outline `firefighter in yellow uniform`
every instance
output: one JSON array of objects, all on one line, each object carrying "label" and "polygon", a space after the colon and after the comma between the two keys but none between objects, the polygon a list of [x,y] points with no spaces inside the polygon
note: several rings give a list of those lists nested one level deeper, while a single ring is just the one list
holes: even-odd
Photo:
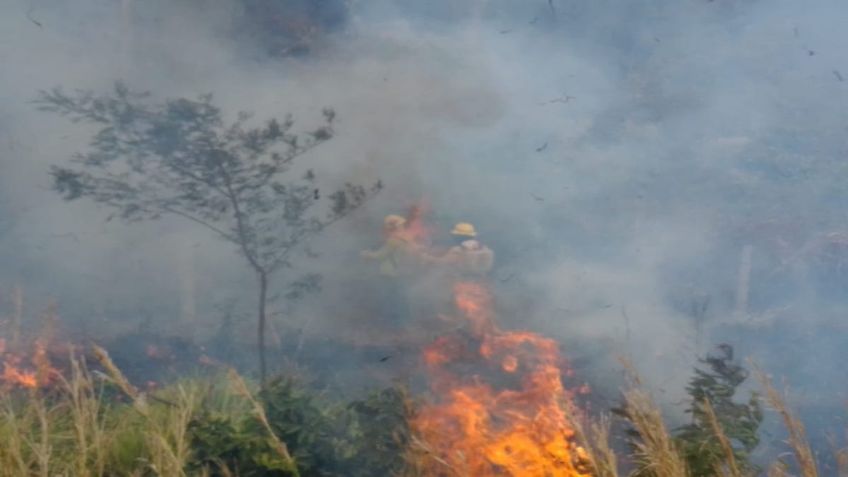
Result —
[{"label": "firefighter in yellow uniform", "polygon": [[435,265],[438,282],[435,293],[431,295],[434,305],[435,311],[434,315],[439,317],[452,327],[461,327],[469,325],[470,321],[458,318],[456,306],[454,287],[460,283],[479,283],[485,286],[486,277],[493,267],[495,258],[492,250],[480,242],[477,237],[477,232],[471,223],[461,222],[456,224],[451,231],[455,244],[442,255],[434,255],[426,253],[420,253],[421,260],[426,264]]},{"label": "firefighter in yellow uniform", "polygon": [[412,264],[415,259],[414,246],[405,232],[406,219],[398,215],[387,215],[384,220],[384,242],[381,248],[375,251],[367,250],[360,252],[363,258],[378,261],[381,280],[379,287],[380,302],[384,317],[391,320],[396,324],[405,320],[409,312],[404,280],[411,273]]},{"label": "firefighter in yellow uniform", "polygon": [[459,279],[480,279],[484,277],[490,272],[494,265],[495,256],[493,251],[478,240],[475,227],[471,223],[461,222],[455,225],[451,232],[457,243],[442,256],[438,257],[423,255],[425,262],[446,265],[450,274]]},{"label": "firefighter in yellow uniform", "polygon": [[405,260],[404,255],[408,254],[408,249],[411,245],[404,233],[405,218],[398,215],[389,215],[385,217],[383,231],[385,240],[383,246],[378,250],[374,251],[366,250],[360,254],[364,258],[379,261],[379,271],[382,276],[395,277],[400,276],[402,264]]}]

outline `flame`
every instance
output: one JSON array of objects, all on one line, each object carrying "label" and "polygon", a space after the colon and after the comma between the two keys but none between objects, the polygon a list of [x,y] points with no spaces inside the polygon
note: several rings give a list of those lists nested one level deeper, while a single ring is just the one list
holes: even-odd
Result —
[{"label": "flame", "polygon": [[12,387],[16,386],[31,389],[36,388],[38,384],[36,373],[32,371],[23,370],[19,367],[20,363],[20,358],[15,356],[10,356],[5,359],[3,365],[3,371],[0,375],[0,381],[6,387]]},{"label": "flame", "polygon": [[36,340],[32,354],[29,360],[29,366],[25,365],[26,361],[23,356],[6,350],[6,342],[0,338],[0,363],[2,363],[2,373],[0,373],[0,390],[7,390],[16,388],[31,389],[45,388],[54,382],[58,376],[58,372],[52,365],[48,354],[46,345],[43,340]]},{"label": "flame", "polygon": [[[455,305],[467,322],[470,335],[454,335],[439,337],[423,351],[423,359],[431,378],[431,388],[438,397],[435,402],[423,406],[412,422],[414,430],[427,445],[438,465],[425,471],[425,476],[438,477],[447,475],[539,477],[577,477],[590,475],[588,456],[575,442],[575,433],[568,417],[573,395],[562,384],[558,345],[555,341],[531,332],[515,332],[499,330],[495,323],[491,295],[485,285],[461,281],[454,288]],[[471,379],[463,378],[458,371],[471,365],[480,367]]]},{"label": "flame", "polygon": [[413,244],[424,247],[429,247],[432,243],[432,238],[434,231],[432,227],[425,222],[424,218],[430,212],[430,208],[426,201],[423,200],[410,207],[406,217],[407,221],[404,227],[404,235]]}]

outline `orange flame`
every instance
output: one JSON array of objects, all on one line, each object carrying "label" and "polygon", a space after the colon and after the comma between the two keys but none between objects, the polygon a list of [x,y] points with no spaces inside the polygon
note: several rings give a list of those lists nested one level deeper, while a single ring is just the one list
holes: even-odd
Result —
[{"label": "orange flame", "polygon": [[413,244],[424,247],[428,247],[431,245],[434,229],[424,221],[425,217],[430,212],[430,207],[424,200],[413,205],[409,210],[406,217],[407,221],[404,227],[404,235]]},{"label": "orange flame", "polygon": [[0,390],[7,390],[15,388],[34,389],[47,387],[57,379],[58,371],[51,365],[46,346],[42,340],[36,340],[32,356],[29,360],[31,366],[24,366],[24,357],[6,350],[5,340],[0,339],[0,362],[2,362],[2,373],[0,373]]},{"label": "orange flame", "polygon": [[[566,414],[573,396],[562,384],[558,346],[555,341],[531,332],[509,332],[498,329],[494,320],[491,294],[484,285],[464,282],[454,286],[455,304],[468,323],[471,336],[452,335],[439,338],[424,350],[423,359],[431,377],[431,387],[438,397],[436,402],[423,406],[413,420],[413,428],[435,454],[436,462],[451,469],[458,475],[536,477],[576,477],[589,475],[586,452],[574,442],[575,433]],[[470,379],[464,378],[451,368],[466,368],[477,364],[481,369]],[[425,476],[437,477],[447,475],[443,466],[425,470]],[[482,377],[483,372],[492,379],[488,383]]]},{"label": "orange flame", "polygon": [[3,372],[0,376],[0,380],[4,386],[12,387],[16,386],[29,389],[36,388],[38,384],[36,372],[19,369],[20,359],[16,357],[7,357],[3,364]]}]

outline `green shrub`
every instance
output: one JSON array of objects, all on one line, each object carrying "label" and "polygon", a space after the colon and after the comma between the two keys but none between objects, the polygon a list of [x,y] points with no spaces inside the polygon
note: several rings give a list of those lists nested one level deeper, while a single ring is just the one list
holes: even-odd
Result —
[{"label": "green shrub", "polygon": [[290,379],[278,379],[271,382],[258,396],[273,432],[287,447],[296,464],[295,470],[274,451],[262,424],[249,414],[228,415],[224,413],[205,410],[194,418],[190,426],[192,453],[190,471],[204,470],[213,476],[238,475],[242,477],[263,476],[278,477],[384,477],[397,474],[403,469],[405,450],[409,440],[407,395],[401,388],[390,388],[376,392],[364,399],[345,403],[338,403],[323,399]]},{"label": "green shrub", "polygon": [[189,465],[189,471],[205,470],[211,477],[237,475],[243,477],[293,477],[299,475],[296,469],[292,467],[289,461],[279,456],[273,449],[264,431],[248,425],[249,421],[243,420],[235,423],[231,416],[209,411],[204,411],[193,419],[189,428],[191,436],[192,458]]},{"label": "green shrub", "polygon": [[758,430],[763,418],[762,406],[756,393],[751,393],[747,402],[738,403],[733,400],[739,386],[748,378],[748,370],[733,362],[733,349],[728,345],[719,345],[717,353],[700,360],[708,369],[695,368],[695,374],[687,388],[687,392],[691,397],[691,402],[686,412],[692,416],[692,422],[676,430],[676,440],[688,464],[693,477],[704,477],[716,475],[717,470],[726,461],[727,457],[712,426],[706,403],[710,403],[722,432],[728,437],[737,466],[743,471],[752,472],[757,471],[749,461],[749,456],[759,443]]}]

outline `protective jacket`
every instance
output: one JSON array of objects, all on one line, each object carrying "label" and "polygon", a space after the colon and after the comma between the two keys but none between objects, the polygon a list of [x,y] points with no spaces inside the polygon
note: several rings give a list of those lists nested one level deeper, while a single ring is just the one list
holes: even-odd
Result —
[{"label": "protective jacket", "polygon": [[379,270],[381,275],[392,277],[397,277],[407,270],[412,259],[410,255],[412,246],[408,239],[400,234],[395,234],[387,238],[383,246],[378,250],[373,252],[369,251],[362,253],[367,258],[374,259],[380,261]]},{"label": "protective jacket", "polygon": [[465,240],[461,245],[452,247],[443,257],[435,259],[435,261],[448,265],[452,271],[460,275],[467,276],[484,276],[493,268],[495,256],[492,250],[476,240]]}]

